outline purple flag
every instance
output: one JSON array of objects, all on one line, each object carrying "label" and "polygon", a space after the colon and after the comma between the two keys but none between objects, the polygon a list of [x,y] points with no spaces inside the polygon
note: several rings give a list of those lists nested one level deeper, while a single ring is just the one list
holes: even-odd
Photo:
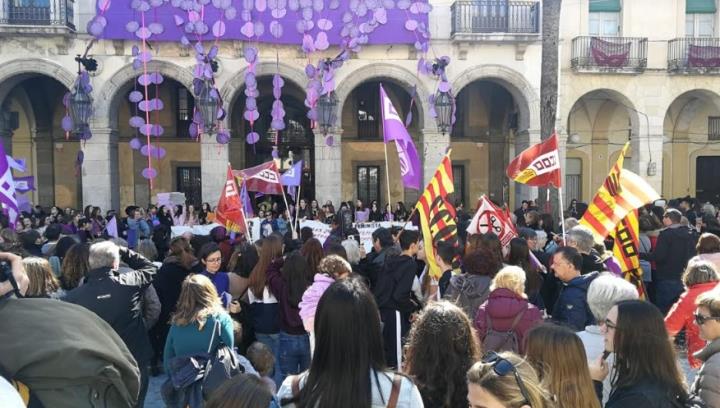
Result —
[{"label": "purple flag", "polygon": [[16,198],[15,183],[13,179],[12,172],[10,167],[2,144],[0,144],[0,203],[8,215],[10,228],[15,229],[19,211]]},{"label": "purple flag", "polygon": [[302,171],[302,167],[303,161],[301,160],[296,162],[293,166],[282,174],[280,178],[281,184],[285,186],[299,186],[301,182]]},{"label": "purple flag", "polygon": [[20,194],[26,193],[30,191],[34,191],[35,187],[34,182],[35,184],[34,176],[29,176],[25,177],[21,177],[15,178],[15,185],[16,193],[22,193]]},{"label": "purple flag", "polygon": [[254,213],[253,209],[252,204],[248,195],[248,194],[245,182],[243,181],[240,194],[240,197],[246,218],[254,218]]},{"label": "purple flag", "polygon": [[404,187],[419,190],[421,182],[421,166],[417,151],[412,139],[394,107],[391,101],[386,94],[381,84],[380,87],[380,98],[383,123],[384,143],[394,140],[397,150]]}]

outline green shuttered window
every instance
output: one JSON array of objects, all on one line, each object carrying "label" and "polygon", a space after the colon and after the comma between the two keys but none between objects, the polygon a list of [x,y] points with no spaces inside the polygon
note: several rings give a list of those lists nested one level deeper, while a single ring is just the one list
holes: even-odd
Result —
[{"label": "green shuttered window", "polygon": [[[589,12],[621,12],[621,5],[620,0],[589,0]],[[688,4],[691,2],[688,0]]]},{"label": "green shuttered window", "polygon": [[[716,0],[686,0],[686,14],[711,13],[716,13]],[[592,5],[591,10],[592,12]]]}]

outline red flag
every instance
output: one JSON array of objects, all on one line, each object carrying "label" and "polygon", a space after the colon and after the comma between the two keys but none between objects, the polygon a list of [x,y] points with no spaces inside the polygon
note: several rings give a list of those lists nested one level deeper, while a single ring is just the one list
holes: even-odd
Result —
[{"label": "red flag", "polygon": [[506,171],[507,176],[517,182],[533,186],[543,186],[552,185],[557,188],[561,188],[561,174],[558,150],[557,136],[555,132],[550,138],[525,150],[512,160]]},{"label": "red flag", "polygon": [[258,192],[265,194],[271,194],[282,195],[283,191],[277,167],[274,161],[270,161],[254,167],[232,172],[234,176],[242,179],[245,183],[247,191]]},{"label": "red flag", "polygon": [[219,202],[217,206],[216,215],[216,221],[225,227],[228,231],[241,232],[247,235],[245,219],[242,202],[240,198],[239,190],[232,170],[230,166],[228,168],[226,183],[221,194]]}]

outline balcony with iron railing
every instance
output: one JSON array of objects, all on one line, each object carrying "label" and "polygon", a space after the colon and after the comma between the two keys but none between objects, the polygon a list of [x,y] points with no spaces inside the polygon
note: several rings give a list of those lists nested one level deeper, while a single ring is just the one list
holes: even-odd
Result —
[{"label": "balcony with iron railing", "polygon": [[720,38],[711,38],[707,37],[701,38],[686,37],[684,38],[678,38],[668,41],[668,70],[670,73],[683,74],[720,74]]},{"label": "balcony with iron railing", "polygon": [[455,40],[485,40],[492,39],[494,35],[500,39],[510,40],[539,39],[541,6],[538,1],[478,0],[474,1],[455,1],[451,7],[451,38]]},{"label": "balcony with iron railing", "polygon": [[31,33],[55,33],[59,31],[75,31],[74,18],[74,0],[0,0],[0,26],[3,31],[7,31]]},{"label": "balcony with iron railing", "polygon": [[632,37],[613,37],[581,36],[573,38],[572,43],[571,66],[577,72],[604,73],[642,73],[647,66],[648,38]]}]

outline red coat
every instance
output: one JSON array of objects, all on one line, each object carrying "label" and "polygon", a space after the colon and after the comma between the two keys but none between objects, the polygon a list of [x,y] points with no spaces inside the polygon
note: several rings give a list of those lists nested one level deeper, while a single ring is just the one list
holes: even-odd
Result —
[{"label": "red coat", "polygon": [[670,336],[675,337],[684,327],[686,331],[686,335],[688,362],[692,368],[699,368],[703,363],[692,356],[695,352],[704,348],[706,344],[699,336],[699,329],[694,322],[693,314],[696,309],[695,301],[698,296],[716,287],[719,282],[709,282],[695,285],[694,285],[684,292],[670,310],[665,318],[665,326]]},{"label": "red coat", "polygon": [[542,316],[540,311],[525,298],[508,289],[502,288],[498,288],[491,292],[488,299],[478,309],[474,323],[478,333],[481,343],[487,334],[486,319],[486,314],[489,314],[493,329],[500,331],[506,331],[510,330],[514,319],[523,309],[526,312],[518,323],[515,328],[520,349],[520,354],[524,354],[525,350],[524,338],[529,330],[542,321]]}]

